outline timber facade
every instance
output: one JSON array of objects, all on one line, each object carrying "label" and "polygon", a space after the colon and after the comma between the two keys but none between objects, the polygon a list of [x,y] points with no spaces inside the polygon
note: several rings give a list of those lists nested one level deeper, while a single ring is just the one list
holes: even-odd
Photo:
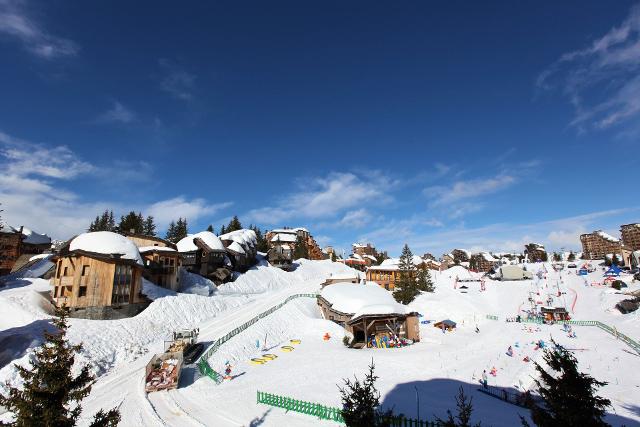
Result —
[{"label": "timber facade", "polygon": [[599,230],[597,230],[591,233],[581,235],[580,238],[582,244],[583,254],[583,258],[588,259],[604,259],[607,254],[620,254],[621,248],[621,244],[619,240],[614,238]]},{"label": "timber facade", "polygon": [[2,228],[4,229],[0,229],[0,275],[5,275],[11,272],[16,262],[22,253],[22,243],[23,237],[21,232]]},{"label": "timber facade", "polygon": [[56,266],[55,274],[51,282],[53,287],[52,298],[57,306],[65,306],[71,309],[71,313],[77,317],[100,318],[119,318],[134,315],[148,305],[148,300],[142,294],[142,276],[143,268],[135,260],[123,259],[116,255],[101,254],[81,250],[67,251],[54,259]]},{"label": "timber facade", "polygon": [[629,224],[621,225],[620,229],[623,243],[625,247],[632,251],[640,250],[640,223]]}]

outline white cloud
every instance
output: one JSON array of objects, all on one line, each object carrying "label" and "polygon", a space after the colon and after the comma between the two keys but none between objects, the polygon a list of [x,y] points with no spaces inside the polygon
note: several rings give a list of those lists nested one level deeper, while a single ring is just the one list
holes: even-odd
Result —
[{"label": "white cloud", "polygon": [[621,25],[614,27],[603,36],[595,40],[588,47],[564,54],[553,64],[541,73],[536,82],[539,89],[548,90],[559,87],[575,108],[575,115],[570,124],[582,132],[591,129],[605,129],[626,123],[630,124],[640,116],[640,79],[638,75],[640,68],[640,5],[635,5]]},{"label": "white cloud", "polygon": [[357,228],[361,228],[370,223],[371,219],[371,214],[367,210],[363,208],[363,209],[354,210],[346,212],[342,219],[338,223],[338,225],[344,227]]},{"label": "white cloud", "polygon": [[172,221],[180,217],[187,218],[187,222],[194,222],[201,218],[213,215],[223,209],[227,208],[233,204],[231,202],[227,202],[215,204],[211,204],[202,198],[188,199],[183,196],[173,198],[156,202],[142,209],[145,215],[152,215],[159,228],[164,228]]},{"label": "white cloud", "polygon": [[52,35],[30,17],[25,8],[26,2],[15,0],[0,0],[0,36],[3,35],[8,38],[12,38],[20,42],[27,51],[40,58],[47,59],[53,59],[68,56],[73,56],[77,54],[79,50],[78,46],[74,41]]},{"label": "white cloud", "polygon": [[324,177],[319,177],[299,182],[299,190],[281,199],[276,206],[253,209],[245,215],[250,221],[266,224],[281,224],[286,221],[296,218],[327,219],[334,218],[349,209],[367,204],[374,204],[389,201],[388,190],[393,187],[396,183],[383,174],[376,172],[370,172],[366,174],[344,173],[333,172]]},{"label": "white cloud", "polygon": [[[87,175],[100,178],[111,174],[121,180],[136,180],[147,179],[151,176],[152,168],[148,163],[131,161],[121,162],[116,161],[114,165],[101,168],[82,160],[66,146],[49,147],[21,140],[0,132],[0,201],[3,211],[3,221],[14,226],[24,225],[57,238],[65,239],[84,231],[95,215],[107,209],[113,210],[116,216],[132,210],[154,216],[160,229],[164,227],[172,220],[181,216],[186,218],[192,223],[207,215],[212,215],[232,204],[230,203],[212,204],[201,198],[190,199],[181,196],[148,204],[125,205],[119,202],[107,201],[87,202],[76,193],[65,189],[65,185],[72,184],[78,179]],[[113,171],[123,169],[122,173],[115,174]]]},{"label": "white cloud", "polygon": [[127,124],[136,121],[136,114],[130,109],[117,101],[113,101],[112,108],[99,115],[96,120],[97,123],[120,123]]},{"label": "white cloud", "polygon": [[488,178],[463,181],[458,181],[449,186],[438,186],[430,187],[424,190],[425,195],[432,199],[433,206],[441,206],[467,199],[480,197],[489,194],[494,193],[507,188],[516,183],[516,178],[509,175],[497,175],[499,176]]},{"label": "white cloud", "polygon": [[160,59],[159,64],[164,75],[160,84],[161,89],[179,99],[185,100],[189,100],[193,98],[193,92],[195,85],[196,75],[189,73],[174,63],[166,59]]}]

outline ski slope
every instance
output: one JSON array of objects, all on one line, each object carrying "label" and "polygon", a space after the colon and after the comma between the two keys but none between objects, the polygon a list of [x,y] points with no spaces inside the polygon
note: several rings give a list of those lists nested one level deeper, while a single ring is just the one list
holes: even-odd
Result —
[{"label": "ski slope", "polygon": [[[518,424],[518,415],[528,411],[476,392],[482,371],[496,368],[497,375],[489,377],[489,384],[516,390],[531,388],[535,374],[532,361],[540,361],[542,352],[534,346],[540,340],[547,342],[552,338],[575,351],[581,369],[609,383],[600,393],[614,402],[607,421],[614,425],[640,425],[638,405],[640,379],[628,374],[629,369],[636,369],[640,360],[624,343],[596,328],[576,327],[577,338],[569,338],[560,326],[508,323],[504,321],[530,308],[529,296],[544,303],[550,297],[554,306],[566,306],[574,319],[599,320],[636,339],[640,338],[639,314],[622,315],[612,307],[624,297],[613,290],[589,285],[602,280],[602,271],[591,273],[586,279],[568,271],[554,272],[549,265],[533,264],[528,267],[535,273],[545,269],[544,278],[514,282],[486,281],[486,290],[481,292],[479,282],[464,283],[470,288],[464,293],[454,287],[456,269],[432,273],[437,292],[419,296],[410,306],[429,320],[453,319],[459,325],[454,333],[445,333],[429,324],[421,324],[421,342],[403,349],[347,349],[341,342],[344,332],[338,325],[321,318],[313,298],[297,298],[227,342],[208,361],[219,373],[229,361],[234,379],[218,385],[191,366],[185,367],[179,389],[145,395],[144,390],[144,368],[152,354],[163,351],[164,342],[175,329],[200,327],[200,341],[211,342],[293,294],[315,292],[329,275],[356,273],[338,262],[302,260],[296,271],[286,272],[261,264],[231,283],[222,286],[211,296],[176,294],[145,282],[145,292],[156,300],[136,318],[108,321],[71,319],[70,339],[85,346],[78,363],[89,363],[99,377],[84,405],[84,424],[100,408],[120,407],[124,425],[149,426],[244,426],[261,423],[266,426],[332,424],[255,403],[258,390],[337,407],[341,405],[337,386],[355,374],[361,377],[372,359],[376,365],[383,405],[412,417],[417,416],[416,392],[420,399],[420,415],[427,419],[443,415],[455,405],[453,398],[461,384],[474,399],[474,416],[488,425],[507,426]],[[25,364],[38,332],[50,315],[43,295],[49,285],[41,279],[21,279],[20,283],[0,289],[0,309],[13,315],[0,319],[0,337],[18,334],[27,336],[26,347],[9,356],[16,363]],[[262,355],[264,347],[279,357],[263,365],[250,364],[250,359]],[[0,369],[0,381],[20,382],[13,367],[9,364]],[[302,340],[291,353],[279,348],[293,338]],[[515,350],[512,358],[505,353],[509,345]],[[500,321],[487,320],[487,314],[498,316]],[[327,331],[332,337],[328,342],[321,338]],[[640,287],[628,280],[631,290]]]}]

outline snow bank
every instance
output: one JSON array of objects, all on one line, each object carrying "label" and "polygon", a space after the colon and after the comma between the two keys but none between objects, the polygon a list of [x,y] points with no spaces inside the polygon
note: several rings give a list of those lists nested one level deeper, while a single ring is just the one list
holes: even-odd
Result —
[{"label": "snow bank", "polygon": [[136,261],[140,265],[144,265],[137,246],[131,240],[119,234],[107,231],[99,231],[97,232],[90,232],[81,234],[72,240],[69,248],[71,251],[76,250],[81,250],[103,254],[120,254],[123,259],[128,259]]}]

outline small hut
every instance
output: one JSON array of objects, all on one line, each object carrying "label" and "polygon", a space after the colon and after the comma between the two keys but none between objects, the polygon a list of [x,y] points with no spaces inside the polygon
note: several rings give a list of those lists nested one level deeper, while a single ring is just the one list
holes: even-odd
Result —
[{"label": "small hut", "polygon": [[544,317],[545,321],[563,321],[570,320],[570,316],[566,309],[562,307],[550,308],[545,307],[541,307],[540,310],[541,315]]},{"label": "small hut", "polygon": [[71,309],[71,314],[76,317],[108,319],[132,316],[143,310],[150,303],[142,293],[142,273],[144,264],[138,249],[133,242],[122,235],[106,231],[83,233],[68,242],[60,249],[60,254],[52,259],[56,266],[55,274],[52,280],[52,297],[56,305],[60,306],[64,305]]},{"label": "small hut", "polygon": [[457,326],[456,322],[453,321],[449,319],[447,319],[434,323],[434,327],[438,328],[439,329],[443,329],[450,332],[454,330]]},{"label": "small hut", "polygon": [[410,311],[408,307],[396,302],[390,293],[371,281],[363,285],[355,285],[351,283],[337,283],[324,287],[318,297],[318,304],[325,319],[332,320],[345,328],[353,337],[352,346],[360,348],[364,346],[382,343],[395,343],[399,340],[406,340],[419,341],[419,325],[417,313]]}]

